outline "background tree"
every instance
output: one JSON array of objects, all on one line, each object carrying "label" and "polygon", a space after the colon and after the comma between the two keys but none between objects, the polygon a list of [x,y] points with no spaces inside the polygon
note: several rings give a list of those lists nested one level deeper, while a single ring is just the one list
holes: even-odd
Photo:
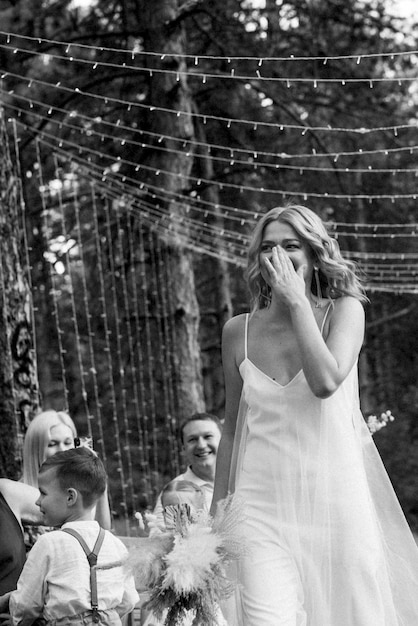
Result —
[{"label": "background tree", "polygon": [[1,241],[0,262],[0,297],[2,314],[0,318],[0,409],[1,416],[0,427],[0,467],[1,475],[18,478],[22,438],[29,421],[38,407],[38,394],[35,356],[32,335],[32,314],[30,289],[27,278],[28,270],[24,243],[21,239],[21,232],[18,226],[20,213],[19,209],[21,198],[19,178],[11,160],[3,116],[0,108],[0,237]]}]

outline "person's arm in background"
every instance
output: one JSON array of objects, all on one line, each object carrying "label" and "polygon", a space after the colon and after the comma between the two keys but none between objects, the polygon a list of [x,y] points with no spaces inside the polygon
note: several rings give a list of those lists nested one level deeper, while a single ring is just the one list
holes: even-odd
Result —
[{"label": "person's arm in background", "polygon": [[44,604],[45,583],[50,556],[46,548],[49,536],[45,535],[39,538],[29,553],[18,582],[17,590],[11,592],[9,603],[9,607],[13,626],[30,626],[37,618],[42,616]]},{"label": "person's arm in background", "polygon": [[[132,570],[128,567],[124,566],[123,571],[123,594],[122,599],[119,605],[115,608],[121,619],[122,618],[132,612],[141,599],[135,586],[135,579]],[[120,555],[121,561],[126,561],[128,555],[128,551],[124,545],[120,542]]]},{"label": "person's arm in background", "polygon": [[6,615],[8,614],[9,610],[9,599],[12,592],[10,591],[1,596],[0,597],[0,617],[1,619],[1,614]]},{"label": "person's arm in background", "polygon": [[109,503],[108,492],[108,487],[98,501],[96,506],[95,519],[100,525],[100,526],[106,530],[111,530],[112,521]]},{"label": "person's arm in background", "polygon": [[[104,530],[111,530],[112,524],[112,519],[109,502],[108,485],[106,485],[106,490],[97,502],[95,513],[95,519]],[[93,441],[90,437],[75,438],[74,441],[75,447],[85,447],[92,451],[95,455],[99,454],[94,450]]]},{"label": "person's arm in background", "polygon": [[163,527],[165,524],[164,517],[164,513],[161,498],[161,493],[160,493],[157,498],[155,506],[153,510],[153,515],[156,516],[158,525]]},{"label": "person's arm in background", "polygon": [[225,385],[225,419],[217,455],[214,491],[211,508],[211,514],[215,515],[217,502],[225,498],[228,494],[228,486],[232,453],[238,412],[242,388],[242,381],[237,360],[242,357],[237,347],[244,344],[244,337],[243,324],[244,316],[239,316],[229,320],[224,326],[222,338],[222,356]]},{"label": "person's arm in background", "polygon": [[39,496],[39,490],[22,482],[4,478],[0,479],[0,490],[8,505],[21,525],[25,522],[33,524],[42,524],[42,516],[39,507],[35,504]]}]

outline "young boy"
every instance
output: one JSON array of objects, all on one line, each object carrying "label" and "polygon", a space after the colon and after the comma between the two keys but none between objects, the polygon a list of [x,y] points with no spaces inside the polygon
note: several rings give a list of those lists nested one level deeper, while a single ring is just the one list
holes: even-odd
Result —
[{"label": "young boy", "polygon": [[[83,447],[59,452],[47,459],[41,467],[39,475],[39,487],[40,495],[36,503],[44,517],[45,524],[62,528],[41,536],[32,548],[17,584],[17,590],[11,593],[9,603],[12,620],[15,626],[28,626],[40,617],[56,626],[101,624],[115,626],[120,626],[122,616],[132,611],[139,599],[132,574],[124,564],[128,553],[122,542],[109,532],[102,530],[94,519],[95,505],[106,489],[107,477],[103,464],[94,452]],[[98,553],[96,567],[94,565],[95,556],[86,556],[93,551]],[[79,534],[81,541],[70,533],[74,531]],[[102,543],[100,549],[96,542],[99,536]],[[85,549],[81,546],[84,539]]]}]

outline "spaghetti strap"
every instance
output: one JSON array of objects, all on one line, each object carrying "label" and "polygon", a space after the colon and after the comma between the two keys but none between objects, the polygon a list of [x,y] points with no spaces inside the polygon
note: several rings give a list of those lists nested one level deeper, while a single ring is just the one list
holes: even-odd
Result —
[{"label": "spaghetti strap", "polygon": [[330,301],[323,318],[321,325],[321,335],[323,335],[323,332],[325,325],[326,320],[328,316],[330,310],[333,306],[333,301]]},{"label": "spaghetti strap", "polygon": [[248,334],[248,329],[249,315],[248,313],[246,314],[245,323],[244,343],[244,358],[247,359],[247,354]]}]

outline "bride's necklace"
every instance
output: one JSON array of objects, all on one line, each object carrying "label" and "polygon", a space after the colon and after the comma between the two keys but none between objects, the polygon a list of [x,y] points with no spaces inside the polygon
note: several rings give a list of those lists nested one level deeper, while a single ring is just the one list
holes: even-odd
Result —
[{"label": "bride's necklace", "polygon": [[318,309],[323,308],[323,307],[325,303],[321,302],[320,300],[315,297],[312,297],[312,300],[314,304],[314,308]]}]

